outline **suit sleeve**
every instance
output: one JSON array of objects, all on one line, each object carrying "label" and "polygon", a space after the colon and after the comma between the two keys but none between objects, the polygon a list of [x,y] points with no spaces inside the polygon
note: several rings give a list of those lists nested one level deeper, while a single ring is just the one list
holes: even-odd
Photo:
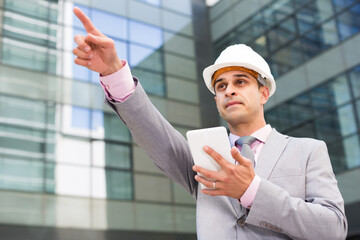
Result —
[{"label": "suit sleeve", "polygon": [[246,221],[249,225],[250,224],[282,233],[294,239],[345,239],[347,232],[347,222],[344,211],[344,203],[338,188],[336,179],[332,169],[329,157],[325,143],[321,141],[310,141],[313,146],[306,163],[306,174],[304,182],[305,198],[293,197],[286,190],[275,184],[271,180],[262,179],[257,193]]},{"label": "suit sleeve", "polygon": [[154,163],[166,176],[175,181],[185,188],[190,194],[196,197],[197,183],[194,179],[195,173],[192,169],[193,162],[189,147],[185,138],[175,129],[171,125],[158,111],[153,105],[144,91],[139,82],[135,90],[129,98],[123,102],[111,102],[106,99],[110,107],[113,108],[118,115],[128,127],[132,135],[134,140],[141,148],[145,150],[148,156],[152,159]]}]

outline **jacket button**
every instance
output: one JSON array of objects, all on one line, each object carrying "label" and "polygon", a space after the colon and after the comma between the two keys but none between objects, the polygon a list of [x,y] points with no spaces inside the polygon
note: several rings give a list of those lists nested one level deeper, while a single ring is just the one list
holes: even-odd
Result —
[{"label": "jacket button", "polygon": [[237,222],[238,226],[243,227],[245,226],[246,217],[244,214],[242,217],[237,220]]}]

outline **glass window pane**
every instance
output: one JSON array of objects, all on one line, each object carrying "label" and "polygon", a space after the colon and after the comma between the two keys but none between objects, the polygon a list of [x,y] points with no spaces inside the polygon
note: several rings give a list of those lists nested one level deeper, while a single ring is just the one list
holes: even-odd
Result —
[{"label": "glass window pane", "polygon": [[45,102],[26,99],[22,99],[18,97],[12,97],[0,95],[0,118],[2,122],[4,122],[24,126],[30,126],[45,127],[47,108]]},{"label": "glass window pane", "polygon": [[90,109],[74,106],[64,105],[62,108],[62,132],[68,134],[82,136],[89,136],[90,134]]},{"label": "glass window pane", "polygon": [[333,15],[333,9],[330,1],[316,0],[311,2],[304,8],[297,12],[297,17],[299,26],[299,30],[301,34],[305,32],[314,27],[319,23],[327,19],[331,16]]},{"label": "glass window pane", "polygon": [[160,48],[163,44],[163,35],[162,31],[163,30],[158,27],[152,26],[147,24],[143,24],[138,22],[132,21],[130,21],[129,29],[130,33],[130,41],[132,41],[138,43],[155,48]]},{"label": "glass window pane", "polygon": [[75,165],[90,166],[91,162],[91,148],[90,141],[85,139],[65,137],[61,136],[57,138],[56,153],[56,161],[58,162],[71,164]]},{"label": "glass window pane", "polygon": [[163,0],[162,3],[164,8],[170,9],[177,12],[183,13],[188,15],[192,15],[191,2],[191,0],[181,0],[183,1],[175,0]]},{"label": "glass window pane", "polygon": [[130,133],[127,127],[126,126],[117,115],[108,113],[104,113],[104,123],[105,139],[112,140],[116,140],[128,142],[131,140]]},{"label": "glass window pane", "polygon": [[279,76],[286,73],[303,62],[303,55],[300,41],[296,41],[287,46],[286,47],[281,49],[277,52],[272,55],[273,66],[272,70]]},{"label": "glass window pane", "polygon": [[279,47],[285,44],[295,38],[296,32],[295,22],[293,18],[291,18],[282,23],[277,27],[269,32],[268,36],[269,38],[270,47],[271,51],[277,50]]},{"label": "glass window pane", "polygon": [[316,20],[316,15],[313,15],[316,10],[316,9],[308,7],[307,7],[298,11],[296,15],[297,19],[298,26],[300,34],[302,34],[314,27]]},{"label": "glass window pane", "polygon": [[125,42],[118,40],[114,39],[115,46],[117,51],[117,54],[120,59],[128,59],[128,51],[127,44]]},{"label": "glass window pane", "polygon": [[275,108],[277,107],[273,108],[265,112],[265,115],[266,123],[271,125],[274,128],[278,129],[280,132],[280,125],[278,121],[277,112],[277,108]]},{"label": "glass window pane", "polygon": [[299,124],[309,120],[313,115],[312,110],[308,107],[310,103],[310,99],[308,95],[304,94],[296,98],[281,105],[270,110],[265,113],[266,119],[269,124],[281,131],[289,131],[289,129],[297,128]]},{"label": "glass window pane", "polygon": [[61,65],[59,64],[58,64],[58,60],[61,59],[63,53],[60,51],[55,50],[53,49],[49,49],[48,54],[47,71],[48,73],[52,74],[61,75],[62,73],[62,68],[60,67]]},{"label": "glass window pane", "polygon": [[326,49],[339,43],[339,37],[338,37],[336,25],[335,20],[330,20],[332,21],[325,22],[325,23],[321,25],[319,30],[321,34],[321,40],[323,48],[324,49]]},{"label": "glass window pane", "polygon": [[156,6],[160,6],[160,0],[138,0],[142,2],[143,2]]},{"label": "glass window pane", "polygon": [[349,104],[345,106],[338,109],[338,115],[341,132],[342,136],[345,136],[355,132],[356,131],[355,116],[353,110],[353,108],[351,104]]},{"label": "glass window pane", "polygon": [[73,104],[79,106],[87,107],[91,107],[92,103],[94,106],[93,100],[97,101],[102,100],[102,95],[100,96],[94,96],[94,91],[93,93],[94,86],[93,85],[88,83],[89,82],[77,81],[72,81],[71,83],[67,83],[72,87],[69,89],[69,93],[70,93],[71,90],[71,94],[66,94],[64,97],[64,102],[68,103],[69,104]]},{"label": "glass window pane", "polygon": [[290,131],[285,134],[287,134],[291,136],[298,137],[305,137],[316,138],[315,132],[314,129],[313,122],[309,123],[304,125],[298,126],[297,125],[295,129]]},{"label": "glass window pane", "polygon": [[160,51],[156,51],[155,49],[152,49],[140,46],[134,44],[130,44],[130,65],[132,68],[136,67],[145,68],[151,70],[159,71],[159,72],[163,71],[163,66],[162,55]]},{"label": "glass window pane", "polygon": [[339,141],[340,138],[341,140],[341,132],[339,120],[337,115],[335,111],[330,114],[324,115],[319,117],[315,119],[316,130],[317,134],[317,138],[323,140],[328,143],[334,141]]},{"label": "glass window pane", "polygon": [[259,15],[257,15],[253,17],[248,21],[247,21],[243,24],[236,30],[239,40],[239,42],[244,43],[251,42],[253,39],[258,37],[263,34],[267,27],[266,23],[265,23],[263,18]]},{"label": "glass window pane", "polygon": [[357,0],[332,0],[334,6],[337,12],[338,11],[339,11],[348,6],[356,1]]},{"label": "glass window pane", "polygon": [[337,173],[343,171],[347,169],[345,155],[344,149],[344,145],[343,144],[339,144],[340,139],[337,139],[335,142],[328,144],[328,150],[330,158],[334,172]]},{"label": "glass window pane", "polygon": [[337,44],[339,41],[335,22],[336,21],[332,20],[325,23],[304,35],[301,40],[305,55],[306,58],[309,59],[315,56],[328,48],[333,46]]},{"label": "glass window pane", "polygon": [[133,75],[139,78],[141,84],[145,90],[148,94],[152,94],[160,96],[164,96],[165,94],[165,89],[164,78],[163,74],[154,73],[135,68],[132,71]]},{"label": "glass window pane", "polygon": [[118,144],[106,143],[105,146],[105,156],[106,166],[130,169],[131,165],[130,154],[130,147],[128,146]]},{"label": "glass window pane", "polygon": [[47,161],[55,161],[56,159],[56,151],[55,153],[56,145],[56,132],[54,131],[46,131],[45,134],[45,145],[44,150],[45,156]]},{"label": "glass window pane", "polygon": [[359,135],[354,135],[354,136],[344,139],[343,142],[345,153],[347,166],[349,169],[354,168],[360,166],[360,150]]},{"label": "glass window pane", "polygon": [[132,174],[129,172],[121,171],[106,169],[106,180],[107,196],[108,198],[119,199],[129,200],[132,199]]},{"label": "glass window pane", "polygon": [[[214,45],[215,45],[215,49],[214,56],[219,56],[222,51],[228,46],[238,43],[236,37],[237,39],[235,32],[231,32],[229,33],[218,40]],[[239,40],[240,38],[239,42],[246,42],[242,40],[241,41],[241,36],[238,36]]]},{"label": "glass window pane", "polygon": [[162,24],[164,28],[178,34],[180,33],[185,35],[192,36],[194,35],[193,25],[192,18],[191,16],[185,16],[182,14],[178,14],[172,11],[163,10],[162,13]]},{"label": "glass window pane", "polygon": [[345,75],[341,75],[328,83],[312,89],[311,93],[313,106],[315,111],[318,112],[328,111],[335,107],[340,105],[350,100],[350,89],[349,91],[347,80]]},{"label": "glass window pane", "polygon": [[75,196],[90,197],[90,185],[91,181],[90,176],[90,168],[81,166],[66,165],[62,164],[57,164],[55,167],[56,184],[55,191],[56,194],[60,194],[69,195]]},{"label": "glass window pane", "polygon": [[326,142],[337,141],[343,137],[341,136],[346,136],[355,132],[356,130],[355,117],[353,111],[352,106],[350,104],[333,111],[329,114],[322,116],[315,120],[317,129],[318,137]]},{"label": "glass window pane", "polygon": [[197,77],[197,72],[196,63],[193,59],[185,58],[171,54],[165,53],[165,59],[164,57],[165,63],[165,69],[166,73],[170,75],[174,75],[178,76],[182,78],[187,78],[187,79],[196,81]]},{"label": "glass window pane", "polygon": [[283,130],[287,129],[291,128],[292,124],[291,123],[290,113],[286,105],[284,104],[282,104],[282,105],[276,108],[277,121],[280,127],[280,131],[285,131]]},{"label": "glass window pane", "polygon": [[90,129],[90,110],[86,108],[83,108],[74,106],[70,109],[72,110],[71,118],[72,126],[73,128],[84,129]]},{"label": "glass window pane", "polygon": [[358,21],[358,20],[360,16],[360,3],[358,3],[347,11],[338,16],[338,26],[341,40],[343,40],[359,32],[360,30],[360,21]]},{"label": "glass window pane", "polygon": [[3,189],[17,190],[35,192],[41,192],[43,189],[43,171],[44,163],[37,161],[30,161],[14,159],[0,157],[0,188]]},{"label": "glass window pane", "polygon": [[104,137],[104,115],[102,111],[98,110],[95,110],[91,111],[91,123],[92,137],[100,138],[103,139]]},{"label": "glass window pane", "polygon": [[48,66],[48,59],[47,55],[48,49],[35,45],[30,44],[23,42],[7,39],[9,38],[2,38],[2,53],[1,57],[2,59],[2,63],[8,64],[14,66],[42,72],[47,72]]},{"label": "glass window pane", "polygon": [[302,48],[304,49],[304,55],[306,59],[310,59],[323,51],[323,48],[320,36],[321,35],[319,31],[319,29],[315,29],[315,30],[308,33],[304,36],[301,39]]},{"label": "glass window pane", "polygon": [[39,130],[7,126],[9,125],[0,125],[0,146],[1,152],[10,155],[29,157],[37,159],[42,159],[44,156],[43,151],[44,153],[44,132]]},{"label": "glass window pane", "polygon": [[92,167],[91,170],[91,180],[92,178],[91,187],[91,196],[97,198],[105,199],[107,197],[106,194],[106,180],[105,169],[100,167]]},{"label": "glass window pane", "polygon": [[292,125],[294,126],[301,123],[306,121],[312,117],[313,117],[313,113],[311,108],[309,108],[310,104],[310,96],[307,94],[303,94],[287,102],[286,105],[289,112],[289,121],[290,119]]},{"label": "glass window pane", "polygon": [[3,15],[3,19],[2,34],[9,37],[28,42],[30,42],[41,45],[55,47],[57,39],[57,26],[50,24],[46,21],[39,20],[25,16],[6,11]]},{"label": "glass window pane", "polygon": [[294,12],[294,6],[291,0],[279,0],[277,1],[276,1],[268,7],[263,11],[264,18],[266,22],[269,26],[271,26],[281,21],[286,17]]},{"label": "glass window pane", "polygon": [[55,164],[53,163],[47,163],[46,166],[45,174],[46,174],[44,181],[45,181],[45,192],[54,194],[55,192],[56,187],[55,174]]},{"label": "glass window pane", "polygon": [[168,178],[161,176],[155,176],[139,174],[135,174],[134,177],[135,199],[140,201],[144,200],[146,201],[167,202],[171,202],[171,189],[170,191],[171,183]]},{"label": "glass window pane", "polygon": [[329,83],[330,87],[331,88],[335,105],[338,106],[346,102],[350,101],[351,97],[350,94],[350,90],[348,84],[347,79],[345,75],[341,75]]},{"label": "glass window pane", "polygon": [[112,143],[100,141],[94,141],[92,146],[93,148],[93,164],[100,167],[107,167],[127,169],[131,169],[131,154],[129,145],[124,145],[117,143]]},{"label": "glass window pane", "polygon": [[58,18],[58,11],[57,7],[58,3],[54,1],[44,1],[24,0],[6,0],[5,3],[4,8],[10,10],[21,13],[25,15],[30,15],[37,18],[45,19],[49,20],[53,22],[56,22]]},{"label": "glass window pane", "polygon": [[188,102],[197,103],[199,102],[198,95],[198,84],[193,82],[188,81],[184,81],[180,79],[168,76],[166,79],[167,79],[167,92],[168,96],[171,96],[171,98],[180,100]]},{"label": "glass window pane", "polygon": [[356,100],[356,104],[357,114],[358,123],[360,126],[360,100],[358,100],[357,102]]},{"label": "glass window pane", "polygon": [[266,35],[262,35],[253,41],[248,44],[253,50],[259,54],[264,58],[265,58],[269,55],[267,46],[268,40]]},{"label": "glass window pane", "polygon": [[122,39],[127,39],[127,31],[128,33],[127,26],[127,20],[124,18],[113,14],[98,10],[94,9],[92,9],[92,13],[91,17],[94,24],[102,33],[110,37],[114,37]]},{"label": "glass window pane", "polygon": [[194,40],[191,38],[186,37],[166,32],[165,33],[165,38],[164,49],[169,52],[173,52],[179,54],[191,57],[195,57],[195,51]]},{"label": "glass window pane", "polygon": [[352,91],[354,95],[355,99],[356,98],[360,96],[360,67],[356,67],[356,68],[352,70],[349,74],[350,78]]}]

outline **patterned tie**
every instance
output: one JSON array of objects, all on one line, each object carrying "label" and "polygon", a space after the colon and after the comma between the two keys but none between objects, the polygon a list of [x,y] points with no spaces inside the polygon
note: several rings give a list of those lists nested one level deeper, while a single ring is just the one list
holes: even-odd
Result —
[{"label": "patterned tie", "polygon": [[250,160],[251,160],[253,167],[255,167],[255,163],[254,154],[250,146],[250,145],[256,141],[256,138],[251,136],[245,136],[240,138],[235,142],[236,144],[241,146],[241,152],[240,152],[242,156]]}]

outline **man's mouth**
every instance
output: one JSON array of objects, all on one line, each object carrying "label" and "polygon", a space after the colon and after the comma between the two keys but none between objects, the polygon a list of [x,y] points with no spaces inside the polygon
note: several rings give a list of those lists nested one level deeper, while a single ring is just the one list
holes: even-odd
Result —
[{"label": "man's mouth", "polygon": [[231,101],[225,104],[227,105],[225,107],[227,108],[234,105],[242,104],[242,102],[238,101]]}]

